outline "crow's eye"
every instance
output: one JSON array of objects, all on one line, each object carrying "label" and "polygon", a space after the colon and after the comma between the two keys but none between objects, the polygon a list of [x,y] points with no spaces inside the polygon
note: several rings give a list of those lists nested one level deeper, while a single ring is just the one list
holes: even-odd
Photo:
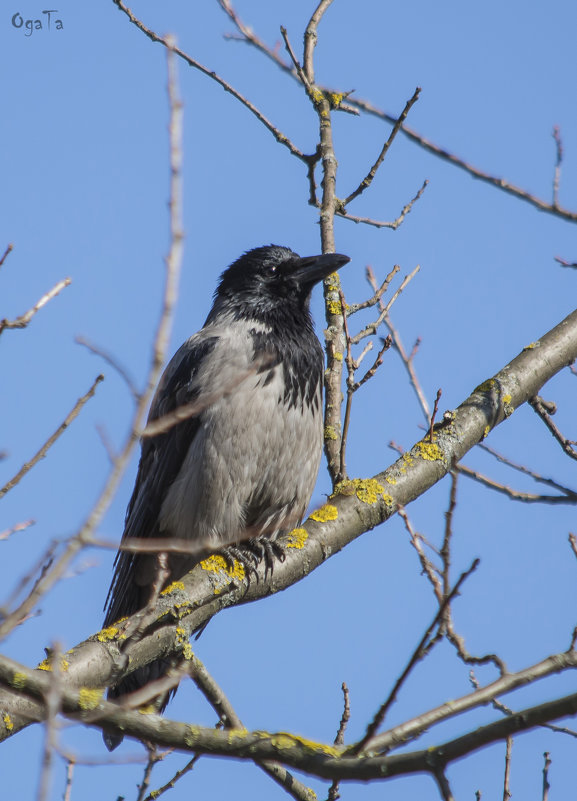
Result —
[{"label": "crow's eye", "polygon": [[269,265],[267,268],[267,272],[270,277],[274,276],[278,273],[278,269],[277,265]]}]

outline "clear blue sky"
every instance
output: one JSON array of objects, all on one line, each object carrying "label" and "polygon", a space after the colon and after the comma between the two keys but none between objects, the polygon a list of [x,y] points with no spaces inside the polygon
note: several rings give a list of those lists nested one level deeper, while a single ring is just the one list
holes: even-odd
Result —
[{"label": "clear blue sky", "polygon": [[[107,375],[94,398],[41,464],[3,499],[0,530],[33,517],[37,525],[2,543],[0,604],[53,538],[72,536],[104,483],[109,465],[96,426],[118,447],[131,415],[131,398],[116,373],[73,341],[80,334],[112,353],[142,383],[158,316],[168,234],[167,99],[164,49],[145,38],[111,2],[60,2],[48,31],[41,5],[4,5],[0,18],[1,130],[0,252],[11,241],[15,249],[0,271],[0,318],[20,315],[56,282],[69,275],[73,284],[36,316],[27,330],[3,333],[0,409],[0,486],[38,449],[101,370]],[[423,92],[408,121],[422,135],[498,176],[550,200],[555,152],[551,130],[559,124],[565,148],[560,203],[577,210],[576,5],[572,2],[390,3],[336,0],[321,24],[316,58],[318,83],[355,92],[395,115],[419,85]],[[349,302],[365,298],[364,266],[370,263],[381,278],[398,262],[404,275],[420,263],[421,272],[395,306],[393,317],[408,347],[422,337],[416,368],[430,402],[442,386],[442,409],[456,407],[472,389],[574,309],[576,272],[558,267],[554,256],[577,260],[575,228],[475,180],[398,137],[371,189],[350,208],[351,213],[392,220],[427,177],[431,184],[397,232],[336,221],[336,248],[353,259],[341,276]],[[304,581],[275,598],[220,614],[194,646],[249,728],[292,731],[329,742],[341,716],[341,681],[350,686],[352,711],[349,736],[358,737],[395,680],[434,613],[433,598],[400,521],[395,519],[351,545]],[[185,258],[171,351],[202,325],[219,272],[245,249],[271,242],[288,245],[303,255],[320,251],[317,212],[309,206],[305,171],[249,113],[211,80],[181,64],[179,72],[185,119]],[[497,652],[515,670],[568,647],[574,620],[577,563],[567,545],[573,509],[515,504],[462,478],[455,524],[454,577],[480,555],[481,566],[454,607],[456,624],[473,653]],[[181,47],[234,84],[307,153],[316,145],[315,116],[299,88],[254,50],[222,38],[233,27],[216,3],[134,2],[130,6],[152,29],[175,34]],[[32,666],[52,642],[67,649],[99,628],[114,554],[96,550],[82,555],[69,577],[41,602],[42,613],[15,632],[1,651]],[[378,376],[359,393],[352,422],[348,464],[351,475],[369,476],[393,462],[390,439],[408,448],[420,437],[421,414],[395,353],[389,353]],[[551,800],[574,793],[574,740],[542,731],[515,740],[511,785],[516,798],[539,798],[543,750],[552,751]],[[68,727],[61,741],[80,756],[106,763],[76,769],[72,799],[134,799],[142,765],[110,765],[98,732]],[[169,798],[283,799],[285,793],[251,765],[203,759]],[[569,462],[531,411],[523,408],[489,437],[489,445],[571,486]],[[469,690],[468,671],[443,644],[414,673],[390,715],[391,724]],[[376,157],[389,129],[377,120],[336,114],[334,133],[339,168],[337,194],[347,196]],[[33,726],[0,748],[3,798],[35,798],[43,731]],[[284,24],[297,51],[314,3],[238,0],[237,11],[266,42],[275,43]],[[503,747],[497,746],[449,769],[456,797],[471,799],[478,788],[488,800],[502,793]],[[437,790],[426,776],[342,789],[343,799],[436,799]],[[449,487],[445,480],[409,509],[415,527],[435,543],[441,539]],[[575,377],[566,372],[543,391],[559,403],[558,423],[574,438]],[[172,717],[212,725],[216,717],[192,686],[185,686],[168,709]],[[119,538],[136,468],[136,456],[99,531],[105,538]],[[538,491],[535,485],[475,451],[464,461],[522,490]],[[527,690],[514,704],[533,704],[573,690],[568,676]],[[430,745],[498,716],[485,709],[468,721],[461,719],[420,741]],[[186,761],[181,754],[157,768],[151,786],[156,788]],[[65,766],[56,758],[50,799],[62,798]],[[14,13],[44,23],[29,36],[11,22]],[[143,750],[129,741],[113,758],[128,761]],[[323,467],[313,501],[320,504],[330,485]],[[313,304],[319,333],[323,324],[320,291]],[[327,790],[312,781],[321,799]]]}]

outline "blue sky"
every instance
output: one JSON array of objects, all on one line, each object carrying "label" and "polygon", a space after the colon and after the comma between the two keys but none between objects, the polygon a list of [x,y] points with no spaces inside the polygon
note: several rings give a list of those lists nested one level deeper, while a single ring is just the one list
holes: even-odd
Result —
[{"label": "blue sky", "polygon": [[[2,100],[2,190],[0,194],[0,252],[11,241],[15,249],[0,270],[0,318],[20,315],[59,280],[69,275],[73,283],[37,315],[27,329],[2,334],[1,450],[0,485],[7,481],[44,441],[101,371],[107,376],[94,398],[45,459],[3,501],[0,530],[34,517],[36,525],[2,543],[2,601],[52,539],[73,535],[102,488],[109,466],[96,426],[118,447],[131,417],[131,398],[116,373],[73,341],[80,334],[116,356],[140,385],[144,379],[159,311],[168,234],[167,98],[164,49],[145,38],[111,2],[59,3],[48,31],[42,5],[6,6],[0,16],[0,65]],[[397,115],[418,85],[423,91],[408,120],[411,127],[475,165],[550,200],[555,153],[551,128],[559,124],[565,149],[559,202],[577,210],[577,121],[574,37],[577,13],[574,2],[396,3],[335,1],[320,26],[316,60],[318,82],[365,98]],[[398,136],[371,189],[349,207],[354,214],[392,220],[427,177],[430,186],[397,232],[335,221],[336,248],[353,259],[341,274],[348,301],[365,298],[364,268],[369,263],[381,279],[398,262],[403,276],[420,263],[421,271],[394,307],[393,318],[408,348],[421,336],[416,368],[430,404],[442,386],[442,409],[455,407],[478,385],[575,308],[575,272],[558,266],[553,257],[577,259],[574,227],[477,181]],[[327,741],[333,738],[341,713],[341,681],[351,689],[350,739],[358,736],[398,675],[434,612],[433,599],[399,519],[360,538],[301,583],[278,596],[218,615],[195,646],[249,728],[292,731]],[[203,323],[219,273],[245,249],[274,241],[308,255],[321,250],[316,210],[307,205],[306,172],[245,109],[208,78],[180,64],[179,78],[184,107],[185,257],[170,352]],[[455,623],[473,653],[498,652],[513,671],[567,647],[574,624],[576,562],[566,542],[575,518],[572,508],[517,505],[462,478],[455,521],[454,578],[478,555],[482,564],[455,605]],[[174,33],[183,49],[234,84],[306,153],[315,149],[315,115],[299,88],[254,50],[222,37],[233,28],[216,3],[134,2],[130,8],[158,33]],[[99,628],[114,554],[95,550],[82,555],[67,578],[41,604],[42,613],[14,632],[1,651],[32,666],[55,641],[68,648]],[[347,457],[350,475],[369,476],[395,460],[389,440],[409,448],[421,435],[422,417],[397,356],[390,352],[377,376],[357,395]],[[128,742],[110,764],[98,733],[67,727],[61,735],[65,746],[104,764],[76,769],[72,799],[135,798],[143,766],[129,763],[142,749]],[[541,732],[515,739],[511,786],[517,797],[539,798],[543,750],[552,751],[551,798],[565,798],[574,784],[572,739]],[[571,486],[570,464],[530,409],[521,409],[487,441],[499,451]],[[469,690],[468,671],[443,644],[415,672],[391,713],[391,724]],[[285,794],[252,766],[204,759],[170,797],[282,798]],[[349,195],[377,155],[389,130],[378,119],[334,116],[339,196]],[[298,53],[313,3],[238,0],[237,11],[267,43],[278,42],[284,24]],[[2,746],[0,761],[6,797],[35,798],[43,732],[35,726]],[[502,791],[503,746],[495,746],[448,770],[458,798],[491,797]],[[449,486],[445,480],[409,509],[414,526],[435,543],[442,537]],[[342,798],[437,798],[430,779],[416,776],[387,786],[342,786]],[[542,392],[559,403],[557,422],[573,438],[575,377],[566,370]],[[171,717],[212,725],[215,716],[192,686],[185,686],[169,708]],[[119,539],[136,468],[136,455],[101,526],[102,537]],[[522,490],[537,491],[536,485],[476,451],[464,462]],[[527,689],[512,704],[534,704],[572,690],[567,676]],[[497,717],[490,709],[423,738],[428,745]],[[157,768],[151,787],[160,786],[186,759],[181,754]],[[65,767],[57,758],[50,798],[62,797]],[[45,23],[31,34],[11,24],[14,13]],[[321,503],[331,486],[323,467],[312,502]],[[324,326],[320,290],[312,304],[319,334]]]}]

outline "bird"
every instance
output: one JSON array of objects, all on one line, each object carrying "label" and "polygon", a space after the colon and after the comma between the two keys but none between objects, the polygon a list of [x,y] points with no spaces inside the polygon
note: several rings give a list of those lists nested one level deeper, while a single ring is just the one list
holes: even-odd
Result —
[{"label": "bird", "polygon": [[[178,349],[163,373],[151,403],[148,425],[188,405],[192,412],[151,436],[143,438],[135,486],[127,508],[122,540],[175,538],[198,544],[198,554],[168,554],[165,586],[180,578],[210,553],[244,548],[269,562],[275,558],[270,547],[280,535],[291,530],[303,520],[316,482],[322,453],[323,433],[322,389],[324,361],[322,347],[315,333],[310,310],[310,296],[315,285],[350,261],[348,256],[332,253],[303,258],[287,247],[272,245],[248,250],[222,273],[204,326]],[[154,554],[119,549],[105,606],[105,628],[147,606],[159,567]],[[108,699],[118,699],[166,673],[169,663],[159,660],[134,671],[108,690]],[[110,751],[122,741],[121,733],[106,732],[104,738]],[[162,712],[167,698],[159,704]]]}]

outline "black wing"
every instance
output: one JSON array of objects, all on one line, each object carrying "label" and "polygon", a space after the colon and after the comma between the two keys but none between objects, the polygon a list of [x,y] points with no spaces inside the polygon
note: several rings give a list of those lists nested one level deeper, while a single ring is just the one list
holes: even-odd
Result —
[{"label": "black wing", "polygon": [[[161,508],[166,494],[179,472],[191,444],[199,428],[199,416],[193,416],[174,425],[166,432],[142,440],[140,460],[134,489],[127,510],[122,541],[132,538],[157,538],[163,536],[158,523]],[[204,336],[201,331],[179,349],[164,372],[151,405],[148,421],[153,421],[198,398],[199,390],[194,381],[203,361],[214,348],[218,340],[217,336]],[[119,550],[115,560],[115,571],[106,602],[107,611],[104,625],[108,626],[121,617],[131,615],[147,603],[155,570],[155,555],[139,554]]]}]

